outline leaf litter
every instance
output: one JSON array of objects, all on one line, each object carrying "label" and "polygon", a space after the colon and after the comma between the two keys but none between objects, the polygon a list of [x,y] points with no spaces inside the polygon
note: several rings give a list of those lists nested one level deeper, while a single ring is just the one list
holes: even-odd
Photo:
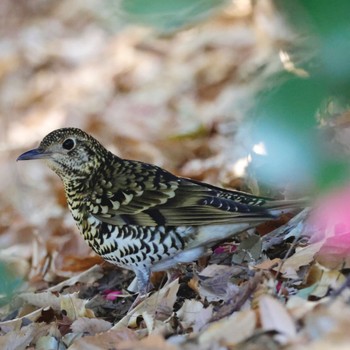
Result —
[{"label": "leaf litter", "polygon": [[[295,35],[282,19],[271,1],[238,1],[246,11],[237,12],[234,3],[211,19],[167,37],[156,36],[149,28],[121,25],[116,33],[101,26],[101,10],[94,1],[72,3],[65,0],[59,3],[30,0],[20,9],[13,1],[3,0],[4,22],[1,27],[5,34],[0,42],[0,108],[1,120],[0,161],[2,165],[0,215],[1,262],[23,281],[9,301],[0,305],[0,348],[5,349],[160,349],[164,350],[273,348],[296,349],[342,349],[349,341],[349,296],[346,258],[336,253],[344,250],[340,236],[347,234],[346,229],[319,220],[320,215],[316,210],[310,224],[319,223],[317,236],[327,224],[327,240],[307,242],[306,238],[314,228],[309,228],[308,211],[295,215],[291,221],[266,224],[231,241],[219,243],[210,256],[180,269],[177,278],[167,282],[165,275],[153,276],[159,288],[128,314],[129,308],[135,297],[129,290],[133,274],[111,266],[92,253],[79,236],[68,211],[62,189],[56,178],[40,164],[25,164],[17,169],[13,162],[21,151],[32,146],[52,129],[73,124],[92,133],[110,149],[121,156],[155,163],[183,176],[257,192],[259,187],[254,178],[245,178],[251,139],[242,123],[245,113],[253,104],[253,98],[273,73],[284,68],[277,58],[282,42],[284,47],[292,43]],[[332,127],[341,146],[348,147],[344,123],[340,128]]]}]

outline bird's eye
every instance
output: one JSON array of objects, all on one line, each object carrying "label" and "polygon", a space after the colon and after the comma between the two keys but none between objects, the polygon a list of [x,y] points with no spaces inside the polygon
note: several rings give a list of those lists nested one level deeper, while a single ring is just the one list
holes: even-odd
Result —
[{"label": "bird's eye", "polygon": [[62,147],[67,150],[69,150],[73,149],[75,145],[75,141],[73,139],[69,138],[67,139],[63,142]]}]

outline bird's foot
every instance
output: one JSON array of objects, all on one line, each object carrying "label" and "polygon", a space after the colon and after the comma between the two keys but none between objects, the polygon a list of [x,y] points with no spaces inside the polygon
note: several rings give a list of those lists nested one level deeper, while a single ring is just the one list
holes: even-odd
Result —
[{"label": "bird's foot", "polygon": [[133,310],[145,300],[148,296],[149,292],[153,289],[153,285],[148,281],[147,283],[140,283],[140,281],[138,281],[139,287],[139,293],[138,293],[136,298],[133,302],[128,311],[128,313],[132,311]]}]

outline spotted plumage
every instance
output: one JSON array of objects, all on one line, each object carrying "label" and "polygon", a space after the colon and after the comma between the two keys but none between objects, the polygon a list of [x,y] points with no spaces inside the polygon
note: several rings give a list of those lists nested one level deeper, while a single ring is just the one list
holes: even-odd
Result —
[{"label": "spotted plumage", "polygon": [[74,128],[64,128],[53,131],[44,138],[38,147],[21,155],[17,160],[44,159],[47,164],[63,181],[69,208],[83,237],[93,250],[109,262],[134,271],[138,280],[140,292],[145,294],[148,289],[150,272],[169,269],[178,263],[191,262],[203,255],[210,246],[219,241],[273,217],[283,208],[294,206],[295,202],[277,201],[240,192],[227,190],[204,183],[176,176],[159,167],[138,161],[121,159],[107,150],[95,139],[81,130]]}]

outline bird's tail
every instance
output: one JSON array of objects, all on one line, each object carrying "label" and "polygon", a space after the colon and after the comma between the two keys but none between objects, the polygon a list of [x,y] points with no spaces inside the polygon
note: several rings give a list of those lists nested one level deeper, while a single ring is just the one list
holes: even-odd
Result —
[{"label": "bird's tail", "polygon": [[272,200],[265,203],[263,207],[274,217],[278,217],[283,214],[291,211],[297,209],[303,209],[308,206],[309,206],[309,200],[306,198],[301,198],[301,199],[279,200]]},{"label": "bird's tail", "polygon": [[279,218],[283,214],[296,209],[302,209],[308,206],[308,199],[297,199],[295,200],[272,200],[264,204],[263,208],[266,210],[265,215],[248,217],[235,218],[235,222],[231,224],[215,225],[209,225],[196,227],[197,233],[195,239],[187,248],[194,248],[200,246],[204,246],[209,247],[217,242],[222,241],[243,231],[255,227],[265,221]]}]

